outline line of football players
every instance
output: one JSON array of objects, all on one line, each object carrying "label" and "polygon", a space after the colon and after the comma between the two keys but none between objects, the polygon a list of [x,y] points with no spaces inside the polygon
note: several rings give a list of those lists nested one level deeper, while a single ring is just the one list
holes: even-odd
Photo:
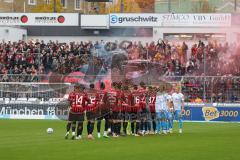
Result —
[{"label": "line of football players", "polygon": [[[96,90],[94,84],[90,84],[88,89],[81,85],[76,85],[73,92],[70,93],[68,100],[70,104],[69,111],[68,122],[66,128],[67,132],[65,136],[66,140],[68,138],[71,128],[72,130],[72,139],[81,139],[82,135],[85,118],[87,122],[87,129],[88,139],[94,139],[93,134],[95,123],[97,124],[98,139],[101,137],[101,123],[104,118],[105,122],[103,137],[109,138],[109,136],[116,137],[128,135],[141,136],[149,134],[167,134],[172,132],[173,122],[174,116],[179,122],[179,132],[182,133],[182,115],[184,98],[177,88],[172,89],[163,85],[156,87],[146,87],[144,83],[140,83],[140,85],[124,85],[121,83],[112,83],[112,89],[108,90],[105,90],[105,83],[100,83],[100,89]],[[128,126],[130,126],[131,130],[128,134]]]}]

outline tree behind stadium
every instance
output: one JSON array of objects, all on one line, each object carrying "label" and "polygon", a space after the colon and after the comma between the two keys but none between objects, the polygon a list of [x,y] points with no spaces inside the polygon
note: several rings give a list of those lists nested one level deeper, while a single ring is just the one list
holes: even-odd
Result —
[{"label": "tree behind stadium", "polygon": [[[54,11],[54,2],[55,1],[51,0],[49,4],[44,3],[44,4],[37,5],[36,7],[32,9],[32,13],[33,12],[39,13],[37,12],[49,13]],[[56,0],[56,12],[58,13],[63,12],[63,7],[61,1],[62,0]]]}]

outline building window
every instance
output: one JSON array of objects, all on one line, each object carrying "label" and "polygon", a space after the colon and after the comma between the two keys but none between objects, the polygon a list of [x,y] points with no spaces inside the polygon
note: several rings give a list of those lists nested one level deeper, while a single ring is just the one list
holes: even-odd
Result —
[{"label": "building window", "polygon": [[81,8],[81,0],[75,0],[75,10],[80,10]]},{"label": "building window", "polygon": [[36,0],[28,0],[28,5],[36,5]]},{"label": "building window", "polygon": [[45,4],[50,4],[51,0],[45,0]]},{"label": "building window", "polygon": [[64,8],[67,8],[67,0],[61,0],[61,3]]},{"label": "building window", "polygon": [[13,0],[4,0],[3,2],[9,3],[13,3]]}]

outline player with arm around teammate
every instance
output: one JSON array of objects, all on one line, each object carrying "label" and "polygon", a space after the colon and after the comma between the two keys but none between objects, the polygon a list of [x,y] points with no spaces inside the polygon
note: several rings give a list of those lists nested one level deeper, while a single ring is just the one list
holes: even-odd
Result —
[{"label": "player with arm around teammate", "polygon": [[157,91],[156,93],[156,88],[151,86],[150,85],[148,93],[149,95],[149,100],[148,98],[149,102],[150,116],[150,118],[149,116],[150,122],[152,124],[148,125],[152,127],[148,128],[151,130],[152,128],[152,131],[150,131],[150,134],[155,134],[156,128],[156,113],[155,109],[156,97]]},{"label": "player with arm around teammate", "polygon": [[[110,91],[108,91],[107,99],[109,107],[110,107],[110,112],[111,128],[112,135],[115,139],[116,138],[120,135],[118,134],[121,126],[120,126],[119,125],[119,113],[118,102],[119,92],[118,87],[119,87],[117,83],[115,82],[113,82],[112,85],[112,87]],[[120,124],[121,125],[121,122]]]},{"label": "player with arm around teammate", "polygon": [[105,125],[103,137],[105,138],[109,138],[108,137],[107,133],[110,125],[108,124],[110,124],[109,120],[110,116],[110,109],[107,102],[107,92],[105,90],[105,85],[102,81],[100,84],[100,90],[98,91],[99,97],[99,98],[97,106],[97,110],[98,116],[96,117],[97,119],[97,126],[98,138],[101,138],[101,122],[104,118],[105,120]]},{"label": "player with arm around teammate", "polygon": [[130,120],[131,108],[133,104],[133,98],[132,94],[128,85],[125,85],[123,88],[125,100],[124,100],[122,105],[123,109],[122,107],[123,124],[123,134],[126,135],[127,135],[127,131],[128,121]]},{"label": "player with arm around teammate", "polygon": [[175,89],[174,87],[174,91],[172,95],[172,99],[174,110],[174,117],[179,123],[179,133],[182,133],[183,123],[182,115],[184,111],[184,95],[180,92],[180,88],[176,87]]},{"label": "player with arm around teammate", "polygon": [[140,93],[140,98],[141,114],[141,127],[140,125],[141,134],[144,135],[147,133],[148,129],[148,123],[147,118],[149,117],[147,117],[149,110],[147,108],[146,98],[147,94],[147,89],[144,82],[141,82],[140,85],[141,88],[137,91]]},{"label": "player with arm around teammate", "polygon": [[157,125],[156,134],[161,134],[161,129],[164,134],[167,134],[167,118],[168,102],[167,104],[168,95],[165,91],[165,87],[160,85],[159,90],[157,93],[156,100],[156,104],[155,108],[156,112]]},{"label": "player with arm around teammate", "polygon": [[173,131],[173,126],[174,112],[173,104],[172,99],[172,91],[170,88],[168,91],[168,107],[167,122],[167,131],[168,133],[172,133]]},{"label": "player with arm around teammate", "polygon": [[136,85],[134,85],[133,89],[131,93],[132,93],[132,103],[130,117],[131,125],[131,129],[132,135],[137,136],[139,136],[143,134],[140,132],[141,116],[141,108],[142,110],[140,103],[141,92],[138,91],[138,86]]},{"label": "player with arm around teammate", "polygon": [[94,139],[93,135],[95,120],[97,112],[97,105],[99,98],[99,96],[96,90],[95,91],[95,86],[94,84],[90,84],[87,93],[89,100],[89,101],[86,112],[87,120],[88,121],[87,124],[88,139]]},{"label": "player with arm around teammate", "polygon": [[[88,100],[87,94],[84,91],[84,86],[76,85],[74,87],[74,91],[69,94],[68,100],[70,104],[68,119],[68,122],[66,128],[67,132],[65,136],[65,139],[68,139],[69,133],[71,127],[72,125],[72,139],[77,139],[81,139],[83,129],[84,113],[84,112],[86,108],[86,103]],[[77,123],[78,122],[77,134],[77,138],[75,132]]]}]

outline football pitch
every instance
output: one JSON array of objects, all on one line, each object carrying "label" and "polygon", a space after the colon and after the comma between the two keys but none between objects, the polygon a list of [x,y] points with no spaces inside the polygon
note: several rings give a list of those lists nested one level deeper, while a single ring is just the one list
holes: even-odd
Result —
[{"label": "football pitch", "polygon": [[[172,135],[152,135],[141,137],[136,137],[130,136],[117,138],[104,138],[92,140],[87,140],[85,131],[82,140],[64,140],[66,122],[62,121],[48,120],[0,120],[0,160],[49,160],[76,160],[80,159],[97,160],[155,160],[212,160],[216,159],[223,160],[240,160],[240,154],[239,150],[240,144],[240,123],[184,123],[184,133],[179,135],[176,129]],[[50,127],[54,129],[54,134],[47,134],[46,129]]]}]

